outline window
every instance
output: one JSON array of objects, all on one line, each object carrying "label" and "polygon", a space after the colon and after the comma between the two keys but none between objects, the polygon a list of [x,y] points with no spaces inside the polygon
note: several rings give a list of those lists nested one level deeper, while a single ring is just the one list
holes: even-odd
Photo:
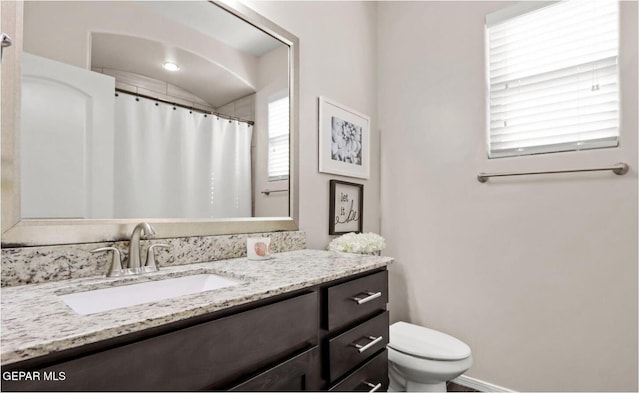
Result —
[{"label": "window", "polygon": [[289,173],[289,100],[288,95],[269,101],[268,106],[268,134],[269,138],[268,147],[268,177],[269,181],[283,180],[288,179]]},{"label": "window", "polygon": [[[488,150],[490,158],[618,146],[619,133],[618,54],[618,3],[614,1],[598,1],[568,0],[533,10],[526,10],[532,3],[510,7],[487,16],[487,41],[489,100]],[[534,7],[540,7],[540,3],[532,2]]]}]

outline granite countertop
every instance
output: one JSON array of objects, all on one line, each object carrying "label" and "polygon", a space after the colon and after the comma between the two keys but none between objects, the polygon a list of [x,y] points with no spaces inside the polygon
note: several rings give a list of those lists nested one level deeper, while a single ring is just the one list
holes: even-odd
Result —
[{"label": "granite countertop", "polygon": [[[122,278],[93,277],[3,288],[1,292],[1,364],[4,365],[150,328],[296,290],[385,266],[393,261],[391,257],[369,256],[314,250],[299,250],[275,254],[273,260],[251,261],[245,258],[241,258],[163,268],[159,272]],[[240,285],[87,315],[77,314],[57,296],[65,294],[154,280],[204,273],[212,273],[240,280]]]}]

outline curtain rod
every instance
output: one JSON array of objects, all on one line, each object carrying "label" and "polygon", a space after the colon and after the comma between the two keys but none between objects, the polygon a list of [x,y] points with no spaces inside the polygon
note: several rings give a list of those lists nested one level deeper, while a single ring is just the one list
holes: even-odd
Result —
[{"label": "curtain rod", "polygon": [[151,96],[143,94],[136,93],[126,90],[120,88],[116,88],[116,97],[120,93],[128,94],[133,96],[140,97],[159,102],[187,109],[207,115],[212,115],[221,118],[229,120],[233,120],[246,123],[253,126],[255,122],[246,120],[240,118],[222,114],[215,112],[200,109],[169,101]]},{"label": "curtain rod", "polygon": [[490,177],[518,176],[525,175],[553,174],[562,173],[588,172],[597,171],[613,171],[617,175],[623,175],[627,173],[630,167],[625,163],[621,162],[608,167],[581,169],[560,170],[550,171],[529,172],[513,173],[478,173],[477,179],[479,182],[484,183],[488,181]]}]

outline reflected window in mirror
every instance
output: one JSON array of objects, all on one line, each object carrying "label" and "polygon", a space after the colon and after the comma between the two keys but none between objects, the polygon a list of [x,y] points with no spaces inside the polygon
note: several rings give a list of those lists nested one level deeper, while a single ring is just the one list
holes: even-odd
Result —
[{"label": "reflected window in mirror", "polygon": [[268,177],[269,181],[287,180],[289,176],[289,119],[288,115],[289,109],[289,97],[285,93],[271,99],[268,104]]}]

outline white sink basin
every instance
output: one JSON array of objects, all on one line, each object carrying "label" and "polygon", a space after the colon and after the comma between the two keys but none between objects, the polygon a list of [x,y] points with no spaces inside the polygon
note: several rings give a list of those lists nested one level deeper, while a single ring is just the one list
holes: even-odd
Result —
[{"label": "white sink basin", "polygon": [[242,282],[212,274],[200,274],[188,276],[133,284],[101,289],[58,296],[70,307],[79,314],[85,315],[167,299],[185,295],[208,291],[237,285]]}]

